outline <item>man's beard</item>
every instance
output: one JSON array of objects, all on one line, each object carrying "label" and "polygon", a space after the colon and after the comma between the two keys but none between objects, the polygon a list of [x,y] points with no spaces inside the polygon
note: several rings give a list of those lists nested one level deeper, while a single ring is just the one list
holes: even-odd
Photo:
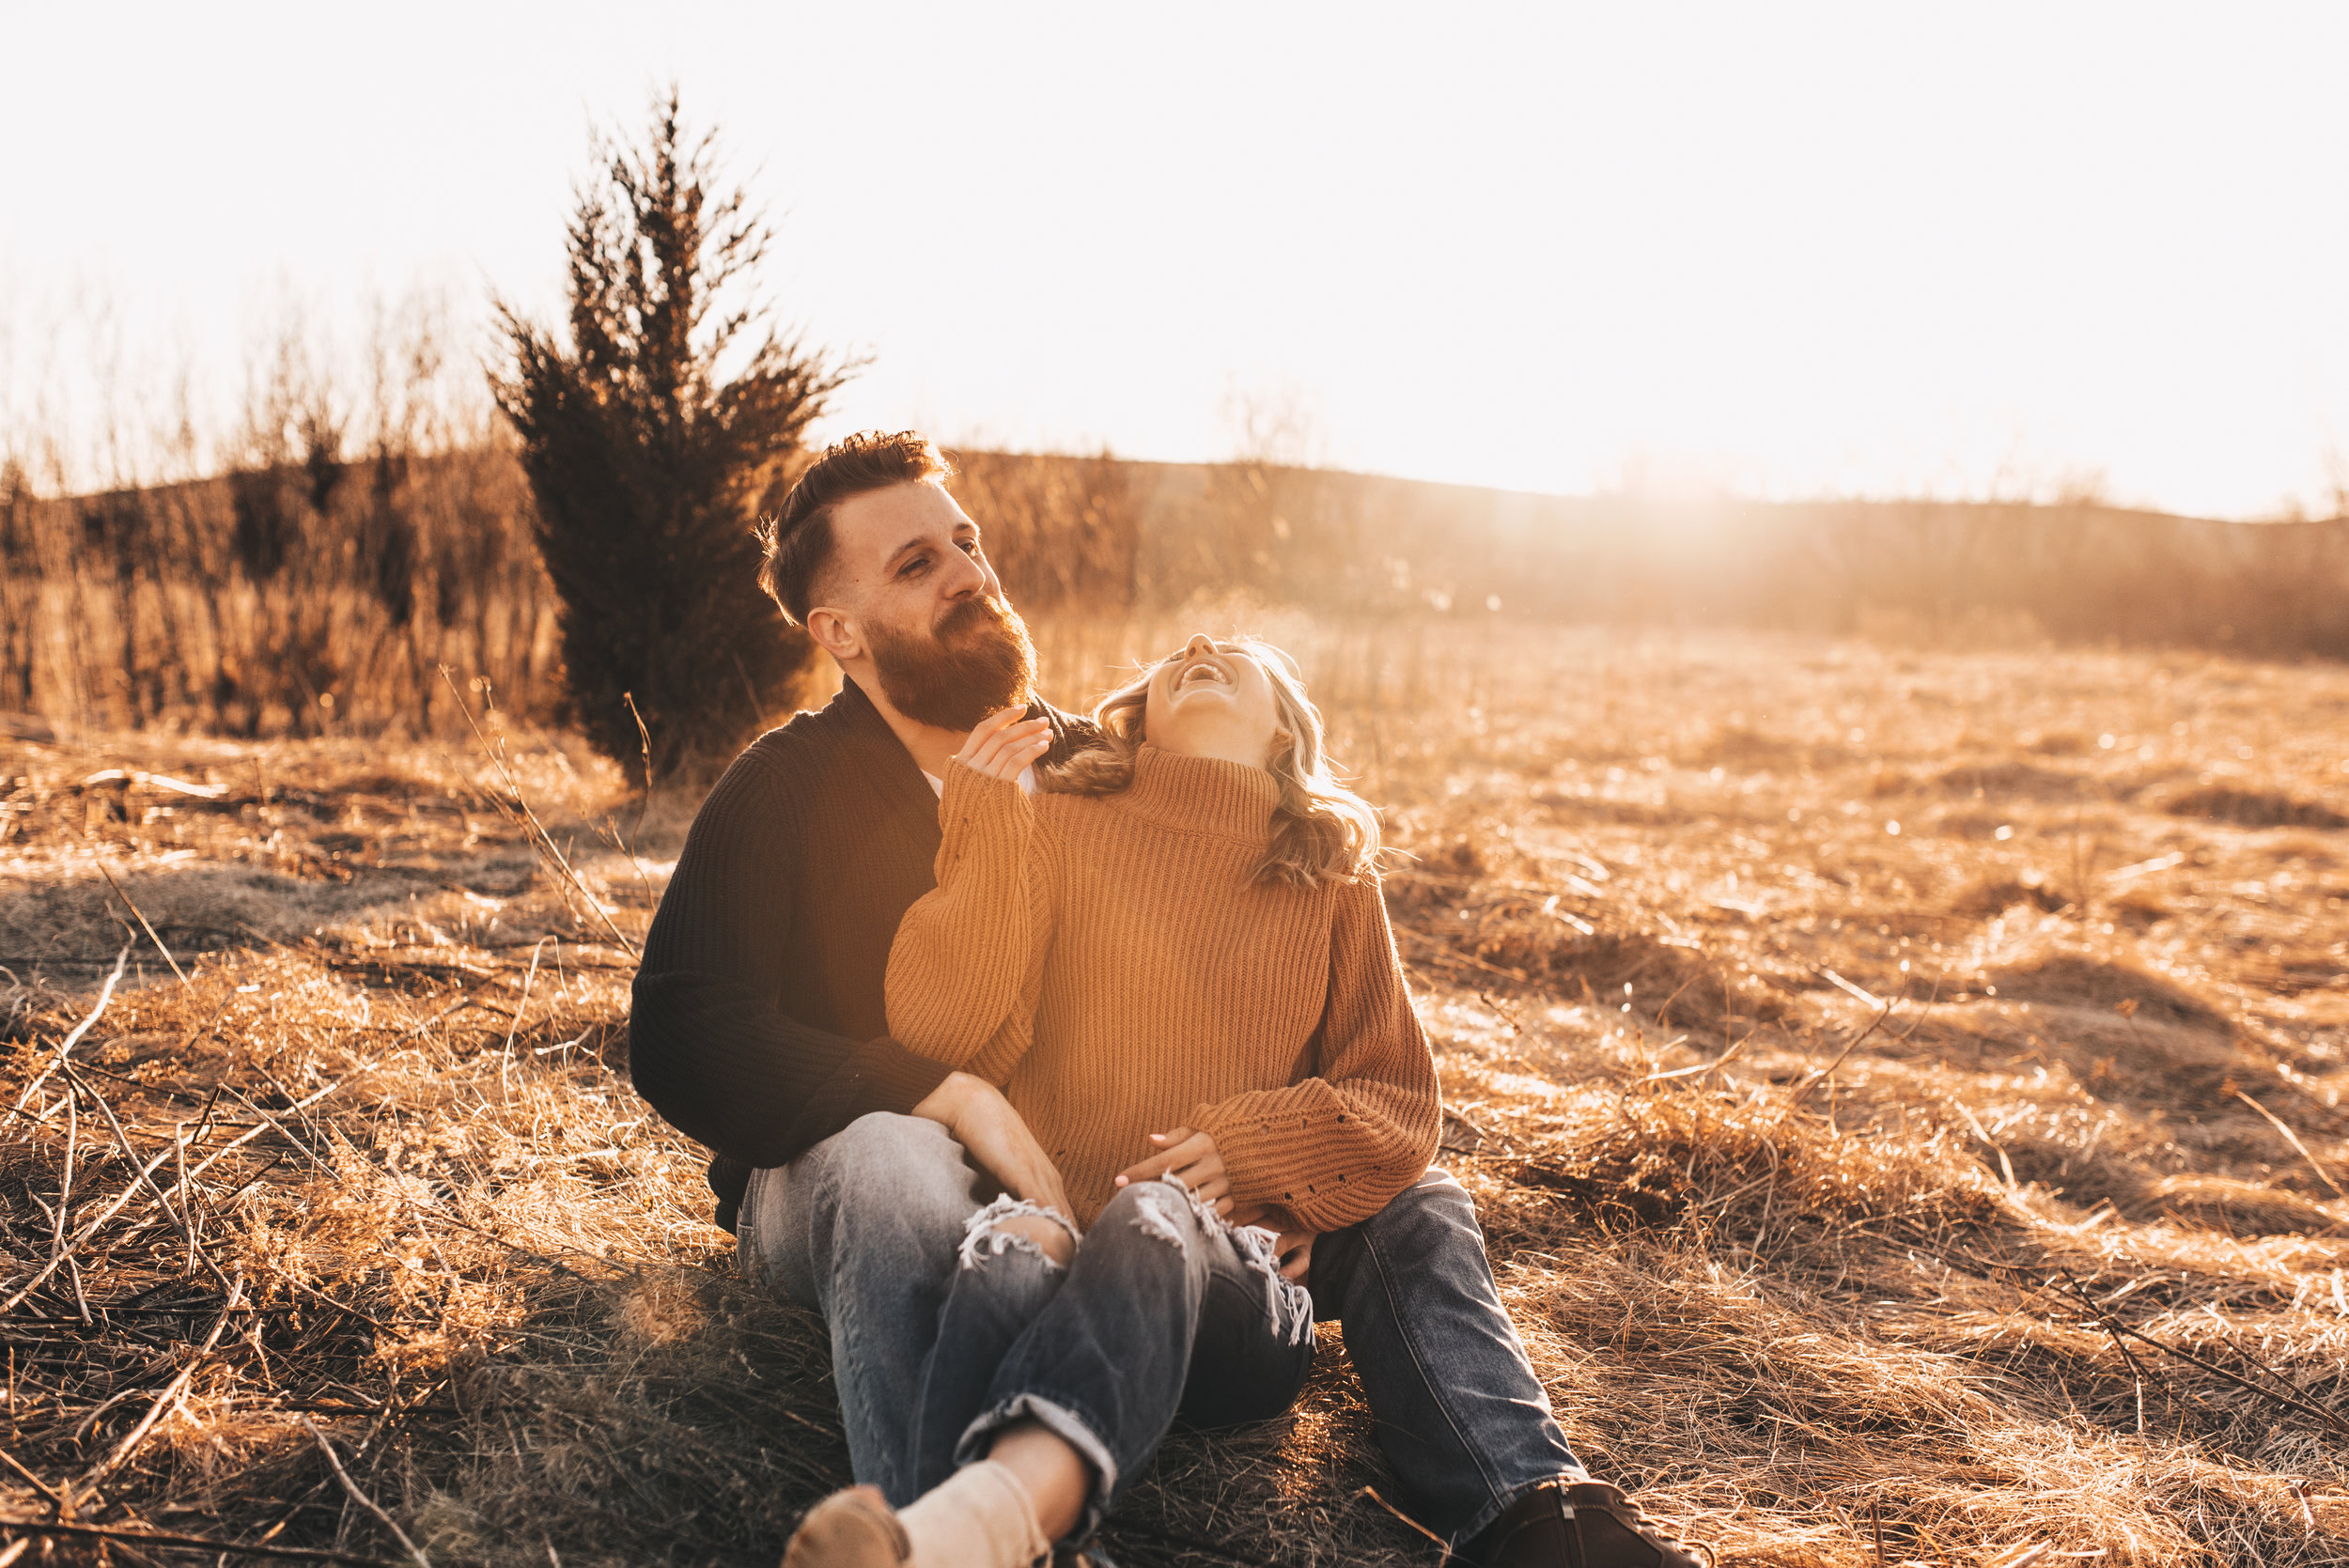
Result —
[{"label": "man's beard", "polygon": [[988,714],[1007,706],[1024,706],[1033,699],[1036,657],[1024,622],[1007,603],[982,596],[963,600],[949,611],[929,635],[908,634],[875,624],[870,629],[873,660],[884,695],[899,713],[919,723],[955,732],[968,731]]}]

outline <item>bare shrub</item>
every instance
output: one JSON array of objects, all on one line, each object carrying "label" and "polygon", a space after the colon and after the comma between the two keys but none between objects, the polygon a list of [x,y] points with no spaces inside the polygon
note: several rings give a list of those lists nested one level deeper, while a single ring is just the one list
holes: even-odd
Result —
[{"label": "bare shrub", "polygon": [[[377,308],[366,350],[373,380],[350,385],[332,342],[293,311],[257,348],[235,429],[207,442],[183,406],[170,440],[149,449],[0,466],[7,570],[0,573],[0,707],[35,711],[69,736],[149,724],[257,736],[428,731],[457,723],[452,705],[424,675],[441,662],[490,682],[512,709],[543,713],[554,660],[546,624],[548,592],[528,544],[529,498],[474,372],[444,352],[453,330],[446,299],[421,289]],[[117,484],[75,495],[36,490],[31,471],[116,474]],[[402,621],[403,585],[413,600],[443,595],[453,613],[437,627]],[[198,459],[209,449],[224,458],[227,471],[199,477]]]}]

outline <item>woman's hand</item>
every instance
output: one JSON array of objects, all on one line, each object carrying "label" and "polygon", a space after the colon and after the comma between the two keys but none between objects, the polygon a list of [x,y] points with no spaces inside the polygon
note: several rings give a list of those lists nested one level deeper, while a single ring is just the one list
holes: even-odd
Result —
[{"label": "woman's hand", "polygon": [[912,1114],[939,1122],[968,1154],[1015,1196],[1050,1207],[1073,1220],[1074,1213],[1057,1167],[1034,1138],[1024,1120],[995,1086],[972,1075],[957,1071],[949,1074],[930,1094],[913,1108]]},{"label": "woman's hand", "polygon": [[1180,1126],[1168,1133],[1148,1135],[1160,1150],[1116,1176],[1114,1186],[1122,1188],[1130,1183],[1153,1179],[1170,1173],[1180,1179],[1203,1203],[1208,1203],[1219,1217],[1229,1216],[1234,1201],[1230,1196],[1230,1182],[1223,1161],[1211,1134]]},{"label": "woman's hand", "polygon": [[974,727],[955,760],[979,773],[1006,782],[1013,782],[1049,749],[1052,739],[1049,719],[1023,719],[1024,708],[1007,707],[987,716]]}]

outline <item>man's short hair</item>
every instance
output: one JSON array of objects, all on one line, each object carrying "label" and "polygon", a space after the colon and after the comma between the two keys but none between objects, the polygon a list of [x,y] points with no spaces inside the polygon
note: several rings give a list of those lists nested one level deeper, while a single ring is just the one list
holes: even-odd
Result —
[{"label": "man's short hair", "polygon": [[792,487],[777,515],[760,520],[756,534],[765,553],[757,581],[793,625],[804,625],[817,579],[833,553],[832,510],[843,501],[898,484],[948,479],[954,471],[935,443],[918,431],[870,431],[855,433],[832,443]]}]

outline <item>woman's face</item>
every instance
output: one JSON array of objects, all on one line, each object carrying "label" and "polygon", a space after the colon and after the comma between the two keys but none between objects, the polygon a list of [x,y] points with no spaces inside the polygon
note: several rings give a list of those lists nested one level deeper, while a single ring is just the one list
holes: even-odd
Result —
[{"label": "woman's face", "polygon": [[1203,634],[1191,637],[1181,651],[1161,662],[1150,678],[1145,714],[1145,740],[1166,751],[1184,754],[1220,757],[1263,768],[1267,763],[1279,729],[1277,706],[1270,678],[1255,655],[1237,644],[1221,644]]}]

